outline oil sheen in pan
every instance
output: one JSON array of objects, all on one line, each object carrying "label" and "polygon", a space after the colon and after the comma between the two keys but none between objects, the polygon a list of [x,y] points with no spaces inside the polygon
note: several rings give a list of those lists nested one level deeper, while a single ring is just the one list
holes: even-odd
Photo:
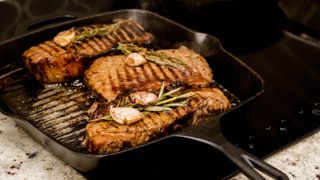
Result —
[{"label": "oil sheen in pan", "polygon": [[[83,137],[85,132],[85,127],[89,119],[86,112],[91,105],[96,99],[90,92],[80,79],[78,79],[69,83],[57,84],[43,85],[29,76],[25,69],[20,66],[10,66],[9,70],[7,69],[1,72],[7,72],[4,74],[0,75],[0,91],[2,97],[10,109],[14,110],[16,114],[20,115],[45,134],[54,139],[63,145],[77,152],[87,153],[86,149],[82,144]],[[215,82],[211,85],[218,87],[224,92],[231,102],[232,108],[240,104],[240,100],[221,85]],[[180,121],[181,123],[174,127],[183,127],[187,121]]]}]

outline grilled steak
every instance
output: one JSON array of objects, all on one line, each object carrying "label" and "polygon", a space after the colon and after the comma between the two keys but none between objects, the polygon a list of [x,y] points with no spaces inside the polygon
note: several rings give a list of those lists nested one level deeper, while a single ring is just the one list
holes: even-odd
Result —
[{"label": "grilled steak", "polygon": [[[145,143],[154,138],[167,133],[168,129],[181,120],[187,117],[193,117],[194,120],[198,118],[206,115],[224,112],[231,106],[229,101],[222,91],[217,88],[212,87],[210,88],[201,88],[193,90],[198,96],[189,98],[189,104],[186,106],[176,108],[170,111],[162,112],[153,112],[144,116],[142,120],[136,123],[128,125],[121,125],[111,121],[107,121],[89,122],[86,127],[86,132],[85,141],[84,141],[90,152],[99,154],[119,151],[129,147],[133,147]],[[94,103],[89,113],[91,117],[104,116],[102,115],[107,114],[112,103]]]},{"label": "grilled steak", "polygon": [[[84,72],[87,59],[92,58],[107,52],[120,42],[125,43],[147,44],[151,42],[153,38],[151,34],[144,31],[143,27],[134,20],[129,19],[117,24],[117,27],[102,35],[100,35],[98,29],[107,25],[93,25],[77,28],[73,28],[65,32],[72,32],[74,36],[80,37],[81,42],[78,41],[67,45],[56,37],[54,40],[46,41],[30,48],[23,53],[22,57],[25,64],[29,71],[36,79],[45,83],[51,83],[64,82],[70,79],[82,76]],[[61,40],[71,40],[69,34]],[[91,36],[87,34],[91,32]],[[56,43],[61,42],[61,45]]]},{"label": "grilled steak", "polygon": [[122,55],[101,57],[94,61],[90,68],[85,73],[85,81],[88,87],[90,88],[108,101],[112,101],[118,96],[129,90],[132,91],[154,91],[159,89],[164,80],[167,84],[178,81],[191,86],[200,86],[204,87],[211,83],[213,77],[212,72],[207,62],[203,57],[191,50],[183,46],[178,49],[159,50],[155,52],[166,54],[168,56],[180,59],[183,64],[183,69],[168,66],[160,65],[152,62],[148,62],[142,65],[134,67],[126,65],[126,57],[128,56]]}]

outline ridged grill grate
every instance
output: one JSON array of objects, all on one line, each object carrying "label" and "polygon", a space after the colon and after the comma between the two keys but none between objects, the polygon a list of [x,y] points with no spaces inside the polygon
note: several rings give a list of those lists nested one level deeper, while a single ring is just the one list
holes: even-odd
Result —
[{"label": "ridged grill grate", "polygon": [[13,71],[0,76],[0,88],[1,95],[7,105],[16,113],[22,116],[39,130],[72,150],[84,152],[84,149],[81,144],[83,136],[85,132],[85,128],[88,118],[86,111],[89,108],[91,101],[86,88],[79,82],[72,85],[41,85],[37,82],[31,79],[23,68]]}]

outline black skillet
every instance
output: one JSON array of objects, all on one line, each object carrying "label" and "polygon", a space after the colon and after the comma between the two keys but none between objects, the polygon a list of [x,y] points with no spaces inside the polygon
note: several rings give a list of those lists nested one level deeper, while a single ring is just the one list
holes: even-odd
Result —
[{"label": "black skillet", "polygon": [[[239,99],[241,103],[225,113],[228,113],[254,99],[263,92],[263,81],[259,75],[238,59],[223,49],[218,39],[210,35],[192,31],[170,20],[160,16],[154,13],[142,10],[120,10],[77,19],[67,22],[41,28],[30,33],[25,34],[4,42],[0,44],[0,69],[11,64],[19,64],[21,54],[24,50],[45,40],[50,39],[60,31],[72,27],[86,24],[111,22],[114,18],[132,18],[138,21],[145,27],[146,31],[151,32],[155,37],[154,46],[160,48],[175,48],[184,45],[194,50],[204,56],[213,70],[215,80]],[[247,176],[252,179],[264,179],[255,168],[260,170],[270,176],[279,179],[289,179],[286,175],[277,169],[230,143],[222,134],[220,128],[220,117],[214,116],[206,118],[199,125],[187,127],[179,131],[157,139],[141,146],[116,153],[103,155],[95,155],[72,149],[61,143],[50,135],[50,133],[46,133],[37,127],[35,123],[30,119],[26,119],[18,110],[13,108],[10,103],[10,99],[1,93],[0,104],[0,111],[4,114],[15,119],[15,121],[27,131],[47,149],[76,169],[85,172],[93,170],[102,165],[114,156],[121,156],[125,153],[144,148],[158,142],[174,137],[185,138],[190,139],[207,144],[218,150],[222,153],[230,160]],[[0,77],[5,73],[1,72]]]}]

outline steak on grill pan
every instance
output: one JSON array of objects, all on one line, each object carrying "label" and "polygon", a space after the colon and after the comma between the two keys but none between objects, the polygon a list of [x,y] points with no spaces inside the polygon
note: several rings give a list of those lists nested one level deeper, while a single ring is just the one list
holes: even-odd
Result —
[{"label": "steak on grill pan", "polygon": [[[120,46],[128,49],[123,50],[125,55],[118,55],[101,57],[94,61],[90,67],[85,73],[85,83],[90,89],[102,97],[103,101],[94,103],[88,111],[90,120],[86,127],[86,133],[84,143],[90,152],[101,154],[119,151],[129,147],[133,147],[145,143],[154,138],[167,133],[175,125],[182,120],[190,117],[194,120],[187,123],[196,122],[197,118],[212,114],[217,114],[225,111],[231,107],[230,101],[220,89],[211,86],[213,81],[213,74],[207,62],[202,56],[183,46],[177,49],[170,49],[154,51],[139,47],[135,47],[129,46]],[[134,48],[139,53],[133,53]]]},{"label": "steak on grill pan", "polygon": [[[116,123],[113,121],[93,121],[88,123],[86,127],[86,134],[84,142],[90,152],[99,154],[116,152],[130,147],[134,147],[138,145],[143,144],[161,135],[165,135],[168,131],[170,129],[181,120],[185,118],[192,118],[195,123],[198,117],[206,116],[212,114],[218,114],[227,110],[231,107],[230,101],[228,99],[220,89],[213,87],[207,88],[197,88],[190,91],[193,92],[198,96],[188,98],[188,104],[181,107],[177,107],[170,111],[156,112],[152,112],[146,115],[139,121],[135,123],[127,125],[123,125]],[[93,109],[91,108],[89,112],[92,119],[103,116],[109,112],[111,106],[115,105],[118,103],[114,101],[110,103],[97,103],[93,104]]]},{"label": "steak on grill pan", "polygon": [[212,72],[207,62],[203,57],[191,50],[183,46],[179,47],[181,48],[175,49],[159,50],[154,52],[176,58],[182,61],[182,68],[160,65],[152,62],[148,62],[142,65],[133,67],[126,65],[126,55],[107,56],[96,59],[85,73],[84,79],[86,84],[89,88],[108,101],[112,101],[119,95],[129,90],[132,91],[154,91],[159,89],[164,80],[168,85],[172,82],[181,82],[184,84],[191,86],[200,86],[204,87],[209,85],[212,81],[213,77]]},{"label": "steak on grill pan", "polygon": [[153,37],[150,33],[146,32],[142,26],[137,22],[131,19],[124,20],[119,20],[111,24],[105,24],[91,25],[69,29],[58,34],[53,40],[49,40],[32,47],[25,51],[22,56],[23,61],[31,74],[38,80],[44,83],[52,83],[65,82],[71,79],[81,77],[84,72],[87,59],[96,57],[107,52],[120,42],[125,43],[147,44],[152,41]]}]

